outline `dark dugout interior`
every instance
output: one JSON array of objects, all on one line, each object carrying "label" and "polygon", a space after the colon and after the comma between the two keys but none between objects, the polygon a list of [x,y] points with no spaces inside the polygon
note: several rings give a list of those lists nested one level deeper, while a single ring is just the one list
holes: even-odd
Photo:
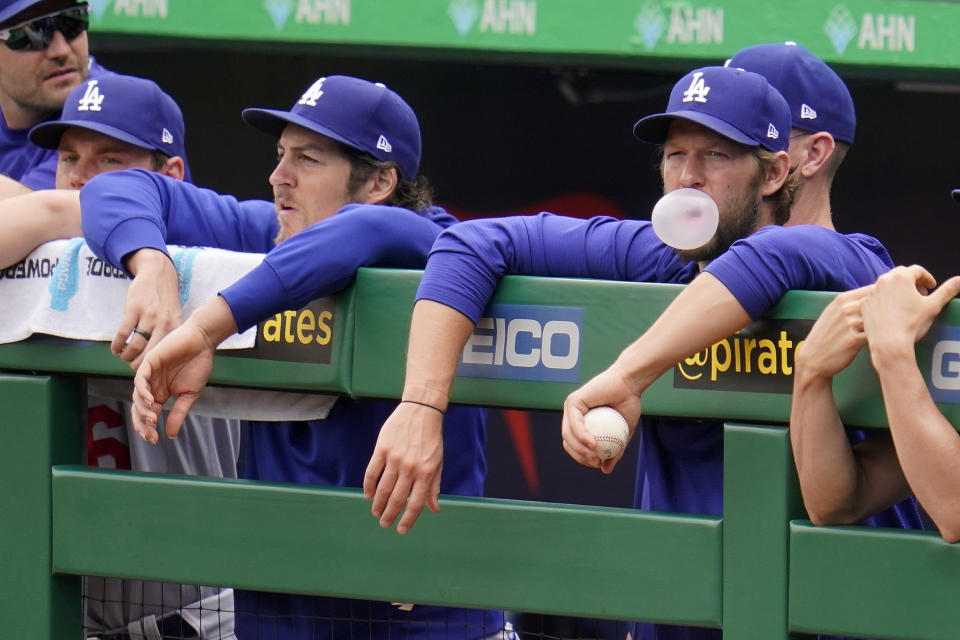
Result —
[{"label": "dark dugout interior", "polygon": [[[723,61],[673,62],[644,68],[639,61],[585,67],[548,61],[473,60],[470,53],[455,59],[411,52],[388,52],[326,47],[297,48],[241,43],[214,46],[186,41],[120,38],[91,34],[91,51],[110,70],[153,78],[181,104],[187,122],[187,151],[196,184],[242,198],[271,198],[267,179],[275,161],[274,141],[243,124],[239,112],[249,106],[288,109],[317,77],[343,73],[383,82],[405,97],[419,116],[425,146],[421,171],[433,181],[438,201],[461,218],[535,212],[544,209],[577,216],[605,214],[646,220],[660,193],[655,149],[632,139],[631,126],[639,117],[664,110],[671,85],[690,68]],[[839,231],[868,233],[883,241],[897,264],[923,264],[940,280],[960,272],[960,257],[952,242],[960,237],[960,206],[950,200],[950,189],[960,186],[959,134],[954,115],[960,113],[960,74],[932,78],[925,72],[838,68],[853,94],[858,116],[857,139],[839,173],[833,189],[834,222]],[[495,496],[629,506],[635,465],[626,459],[609,479],[572,463],[560,446],[558,413],[533,413],[532,448],[515,439],[524,429],[508,429],[501,411],[491,412],[489,493]],[[520,450],[533,450],[524,474]]]}]

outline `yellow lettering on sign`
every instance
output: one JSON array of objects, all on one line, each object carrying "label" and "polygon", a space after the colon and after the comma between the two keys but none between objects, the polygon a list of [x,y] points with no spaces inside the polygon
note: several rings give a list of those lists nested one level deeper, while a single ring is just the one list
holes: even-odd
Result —
[{"label": "yellow lettering on sign", "polygon": [[316,313],[310,309],[303,309],[299,311],[287,310],[263,322],[262,329],[262,336],[265,341],[275,343],[310,345],[314,344],[325,345],[329,344],[332,338],[331,322],[334,314],[330,311],[323,311]]},{"label": "yellow lettering on sign", "polygon": [[[729,342],[725,339],[711,346],[710,350],[711,356],[711,381],[717,381],[717,372],[724,372],[728,370],[731,362],[731,351]],[[722,365],[721,363],[718,352],[721,346],[725,353]]]},{"label": "yellow lettering on sign", "polygon": [[292,331],[292,319],[297,316],[297,311],[293,310],[287,310],[283,312],[284,318],[284,341],[289,344],[294,343],[294,337]]},{"label": "yellow lettering on sign", "polygon": [[328,311],[322,311],[317,318],[317,326],[318,334],[316,337],[316,342],[321,345],[325,345],[329,343],[332,336],[332,331],[329,325],[327,324],[333,317],[332,313]]},{"label": "yellow lettering on sign", "polygon": [[752,369],[751,364],[751,354],[757,343],[756,339],[749,338],[744,341],[744,356],[745,366],[744,373],[750,373]]},{"label": "yellow lettering on sign", "polygon": [[688,365],[697,366],[703,366],[707,363],[709,356],[708,357],[709,350],[704,350],[693,355],[685,359],[685,361]]},{"label": "yellow lettering on sign", "polygon": [[266,341],[271,342],[279,342],[280,340],[282,325],[280,314],[276,314],[273,318],[264,322],[263,329],[263,336]]},{"label": "yellow lettering on sign", "polygon": [[767,351],[759,355],[757,360],[759,373],[768,374],[777,374],[777,357],[775,345],[772,340],[767,339],[763,339],[758,342],[758,347]]},{"label": "yellow lettering on sign", "polygon": [[788,352],[793,345],[792,341],[788,339],[786,331],[780,331],[780,338],[777,344],[780,348],[781,360],[781,370],[784,375],[792,375],[793,370],[788,360]]},{"label": "yellow lettering on sign", "polygon": [[300,344],[309,344],[312,342],[313,336],[308,333],[313,331],[315,327],[315,318],[312,311],[306,309],[297,317],[297,338]]}]

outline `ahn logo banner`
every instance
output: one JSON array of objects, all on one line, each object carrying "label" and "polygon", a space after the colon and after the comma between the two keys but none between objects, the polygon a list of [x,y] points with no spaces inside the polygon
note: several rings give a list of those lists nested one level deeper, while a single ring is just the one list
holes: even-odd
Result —
[{"label": "ahn logo banner", "polygon": [[856,39],[856,49],[861,50],[877,50],[913,53],[916,49],[917,37],[917,16],[902,14],[890,14],[866,12],[858,16],[852,13],[848,8],[841,4],[834,7],[829,13],[824,27],[824,31],[838,55],[843,55],[848,46]]},{"label": "ahn logo banner", "polygon": [[559,382],[579,382],[583,308],[503,304],[493,304],[486,309],[486,315],[479,320],[476,328],[464,347],[457,372],[457,376]]},{"label": "ahn logo banner", "polygon": [[722,45],[724,41],[724,9],[720,7],[695,6],[690,2],[658,2],[654,0],[648,0],[639,10],[635,16],[633,26],[636,33],[630,37],[631,44],[641,44],[649,51],[655,50],[662,36],[667,45]]},{"label": "ahn logo banner", "polygon": [[930,332],[926,341],[932,344],[931,360],[928,387],[934,400],[938,402],[956,404],[960,403],[960,327],[935,327]]}]

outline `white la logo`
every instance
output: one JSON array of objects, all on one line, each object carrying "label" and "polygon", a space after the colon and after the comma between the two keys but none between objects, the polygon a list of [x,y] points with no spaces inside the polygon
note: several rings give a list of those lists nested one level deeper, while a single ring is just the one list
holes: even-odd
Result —
[{"label": "white la logo", "polygon": [[382,150],[387,153],[392,153],[392,146],[386,138],[382,135],[380,135],[375,148]]},{"label": "white la logo", "polygon": [[97,80],[89,81],[83,98],[78,103],[78,111],[101,111],[101,105],[105,96],[101,95],[97,86],[98,82]]},{"label": "white la logo", "polygon": [[779,139],[779,132],[772,123],[769,123],[768,128],[767,137],[773,139]]},{"label": "white la logo", "polygon": [[706,97],[711,88],[706,86],[702,78],[703,72],[695,72],[689,88],[683,93],[684,97],[682,102],[688,102],[695,101],[703,103],[707,102]]},{"label": "white la logo", "polygon": [[817,112],[812,108],[806,104],[801,104],[801,119],[817,119]]},{"label": "white la logo", "polygon": [[162,128],[162,142],[166,144],[173,144],[174,141],[173,136],[167,128]]},{"label": "white la logo", "polygon": [[321,78],[312,85],[302,96],[297,104],[315,107],[318,99],[323,95],[322,87],[326,78]]}]

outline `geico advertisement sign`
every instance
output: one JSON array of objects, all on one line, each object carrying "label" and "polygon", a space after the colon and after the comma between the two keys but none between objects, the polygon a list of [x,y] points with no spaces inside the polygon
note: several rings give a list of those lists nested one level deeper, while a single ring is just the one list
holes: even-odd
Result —
[{"label": "geico advertisement sign", "polygon": [[561,382],[579,382],[582,323],[583,308],[505,304],[495,304],[489,306],[465,345],[457,371],[457,376]]},{"label": "geico advertisement sign", "polygon": [[932,344],[931,358],[929,370],[929,388],[934,401],[955,404],[960,403],[960,327],[934,327],[930,332],[925,342]]},{"label": "geico advertisement sign", "polygon": [[792,377],[796,353],[813,324],[813,320],[764,320],[752,324],[736,334],[712,345],[708,348],[681,361],[674,368],[674,388],[775,393],[788,394],[792,392]]},{"label": "geico advertisement sign", "polygon": [[330,364],[334,337],[335,320],[337,311],[335,298],[320,298],[311,302],[300,310],[286,310],[263,321],[257,326],[256,342],[254,349],[236,350],[227,354],[231,356],[275,360],[324,364]]}]

